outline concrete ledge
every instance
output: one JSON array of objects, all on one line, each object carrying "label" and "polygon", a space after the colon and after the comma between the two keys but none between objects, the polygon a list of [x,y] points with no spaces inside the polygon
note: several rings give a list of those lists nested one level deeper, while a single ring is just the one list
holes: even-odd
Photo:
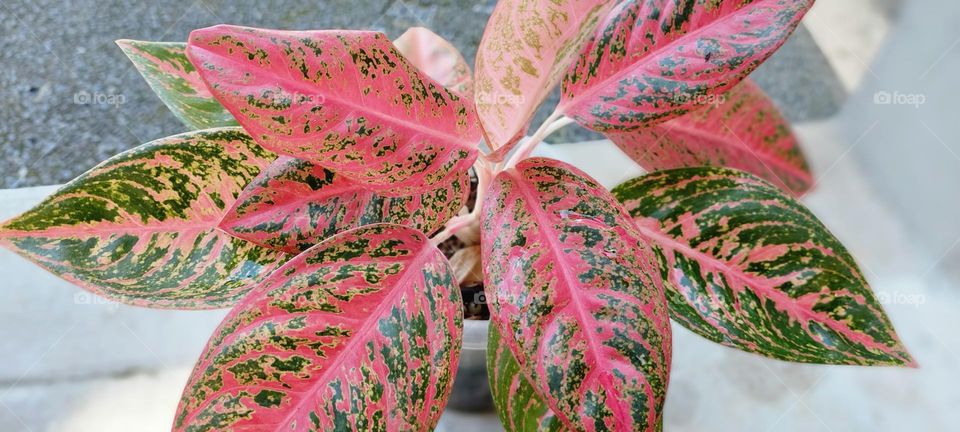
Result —
[{"label": "concrete ledge", "polygon": [[[0,295],[0,351],[5,354],[0,370],[0,385],[25,385],[83,378],[104,377],[185,365],[192,365],[209,336],[222,318],[226,311],[182,311],[154,310],[128,306],[104,300],[57,277],[6,249],[0,249],[0,273],[3,279]],[[26,210],[57,189],[57,185],[0,191],[0,220],[5,220]]]}]

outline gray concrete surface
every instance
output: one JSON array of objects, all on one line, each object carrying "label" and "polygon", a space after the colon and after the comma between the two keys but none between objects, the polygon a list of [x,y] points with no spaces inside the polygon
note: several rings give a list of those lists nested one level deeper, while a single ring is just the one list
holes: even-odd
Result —
[{"label": "gray concrete surface", "polygon": [[845,126],[844,131],[849,153],[861,163],[870,182],[880,197],[902,217],[927,265],[927,271],[942,266],[960,275],[960,148],[960,128],[958,104],[960,93],[957,78],[960,74],[960,4],[949,0],[919,0],[906,4],[875,62],[869,63],[861,88],[853,95],[839,119]]},{"label": "gray concrete surface", "polygon": [[[410,26],[425,25],[452,40],[472,59],[487,15],[492,11],[493,0],[469,1],[439,0],[286,0],[282,2],[215,0],[174,0],[161,2],[118,0],[5,0],[0,3],[0,43],[7,48],[0,53],[0,114],[0,188],[63,183],[111,155],[147,141],[180,132],[184,129],[166,110],[112,41],[120,38],[183,41],[191,30],[221,23],[288,29],[352,28],[377,29],[395,38]],[[81,103],[87,94],[94,103]]]},{"label": "gray concrete surface", "polygon": [[[471,63],[486,21],[496,1],[492,0],[289,0],[278,2],[243,0],[175,0],[159,2],[120,0],[5,0],[0,3],[0,42],[5,48],[0,55],[0,147],[0,188],[8,188],[63,183],[112,155],[142,143],[183,131],[183,127],[156,98],[112,41],[120,38],[183,41],[192,29],[223,23],[286,29],[355,28],[380,30],[395,38],[411,26],[425,25],[453,42]],[[802,31],[757,74],[758,79],[794,120],[821,118],[834,112],[843,95],[809,35]],[[568,142],[599,137],[572,126],[555,135],[554,142]]]}]

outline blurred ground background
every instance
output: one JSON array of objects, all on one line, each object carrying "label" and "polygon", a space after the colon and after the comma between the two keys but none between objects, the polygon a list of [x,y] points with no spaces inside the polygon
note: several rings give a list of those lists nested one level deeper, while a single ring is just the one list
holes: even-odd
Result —
[{"label": "blurred ground background", "polygon": [[[668,431],[953,431],[959,423],[960,337],[955,331],[960,300],[960,126],[956,102],[960,96],[960,4],[949,0],[819,0],[800,31],[754,77],[789,114],[813,167],[819,187],[804,200],[854,253],[921,368],[916,370],[795,365],[761,358],[714,345],[676,327],[673,372],[666,409]],[[267,2],[212,0],[145,2],[110,0],[48,1],[0,0],[0,62],[0,190],[0,220],[17,214],[54,189],[30,186],[60,184],[119,151],[182,130],[113,43],[113,39],[184,40],[191,29],[222,23],[293,29],[362,28],[382,30],[394,38],[411,25],[427,26],[449,39],[471,60],[494,1],[335,0]],[[224,312],[176,312],[147,310],[105,303],[5,251],[0,251],[0,383],[0,431],[168,431],[172,414],[192,363]],[[554,146],[543,151],[577,164],[609,185],[636,172],[607,143]],[[452,415],[445,419],[444,430],[493,430],[492,416]],[[592,137],[571,127],[553,141],[566,142]],[[98,95],[111,103],[89,102]]]},{"label": "blurred ground background", "polygon": [[[118,152],[152,140],[181,132],[185,129],[158,100],[113,41],[121,38],[157,41],[185,41],[191,30],[222,23],[281,29],[326,29],[337,28],[378,30],[395,39],[411,26],[426,26],[454,43],[471,64],[494,0],[286,0],[279,2],[216,0],[175,0],[160,2],[121,0],[0,0],[0,41],[10,49],[0,51],[0,81],[0,164],[0,189],[63,183]],[[814,44],[809,34],[802,30],[781,55],[761,72],[760,83],[786,105],[794,118],[806,118],[836,109],[843,91]],[[600,137],[570,128],[553,138],[555,142],[568,142],[577,138]],[[791,82],[779,79],[789,73]]]}]

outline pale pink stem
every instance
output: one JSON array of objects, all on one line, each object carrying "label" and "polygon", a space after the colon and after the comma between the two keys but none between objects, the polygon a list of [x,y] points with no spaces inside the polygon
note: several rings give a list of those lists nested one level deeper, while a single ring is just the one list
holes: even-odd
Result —
[{"label": "pale pink stem", "polygon": [[532,136],[523,143],[505,165],[503,169],[510,169],[522,160],[527,158],[537,146],[547,137],[558,130],[572,123],[572,119],[563,116],[562,112],[556,111],[548,117]]},{"label": "pale pink stem", "polygon": [[488,163],[482,162],[484,163],[478,163],[473,166],[478,179],[476,199],[474,208],[471,212],[472,214],[479,215],[483,200],[486,192],[494,175],[493,171],[490,167]]},{"label": "pale pink stem", "polygon": [[456,216],[449,221],[444,229],[433,237],[431,240],[435,245],[438,245],[452,236],[458,231],[471,224],[477,217],[474,213],[464,215]]}]

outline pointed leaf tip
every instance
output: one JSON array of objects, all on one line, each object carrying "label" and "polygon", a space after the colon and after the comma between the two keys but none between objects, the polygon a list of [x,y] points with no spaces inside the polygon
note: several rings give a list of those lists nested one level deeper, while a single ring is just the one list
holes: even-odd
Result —
[{"label": "pointed leaf tip", "polygon": [[124,152],[104,162],[65,185],[34,207],[4,224],[0,243],[51,272],[86,289],[116,301],[147,307],[193,309],[207,309],[230,305],[284,260],[284,255],[232,237],[216,228],[220,219],[246,184],[277,156],[257,146],[240,128],[223,128],[182,134],[157,140]]},{"label": "pointed leaf tip", "polygon": [[899,339],[892,324],[850,253],[807,208],[769,183],[745,172],[724,168],[698,167],[658,171],[629,181],[615,188],[612,193],[628,208],[645,240],[655,248],[663,277],[669,281],[667,295],[672,317],[685,327],[706,338],[725,345],[787,361],[834,364],[912,366],[916,364]]},{"label": "pointed leaf tip", "polygon": [[155,42],[120,39],[115,42],[131,61],[154,92],[179,120],[194,131],[211,128],[237,126],[238,124],[231,114],[211,95],[206,86],[184,52],[186,44],[174,42]]}]

